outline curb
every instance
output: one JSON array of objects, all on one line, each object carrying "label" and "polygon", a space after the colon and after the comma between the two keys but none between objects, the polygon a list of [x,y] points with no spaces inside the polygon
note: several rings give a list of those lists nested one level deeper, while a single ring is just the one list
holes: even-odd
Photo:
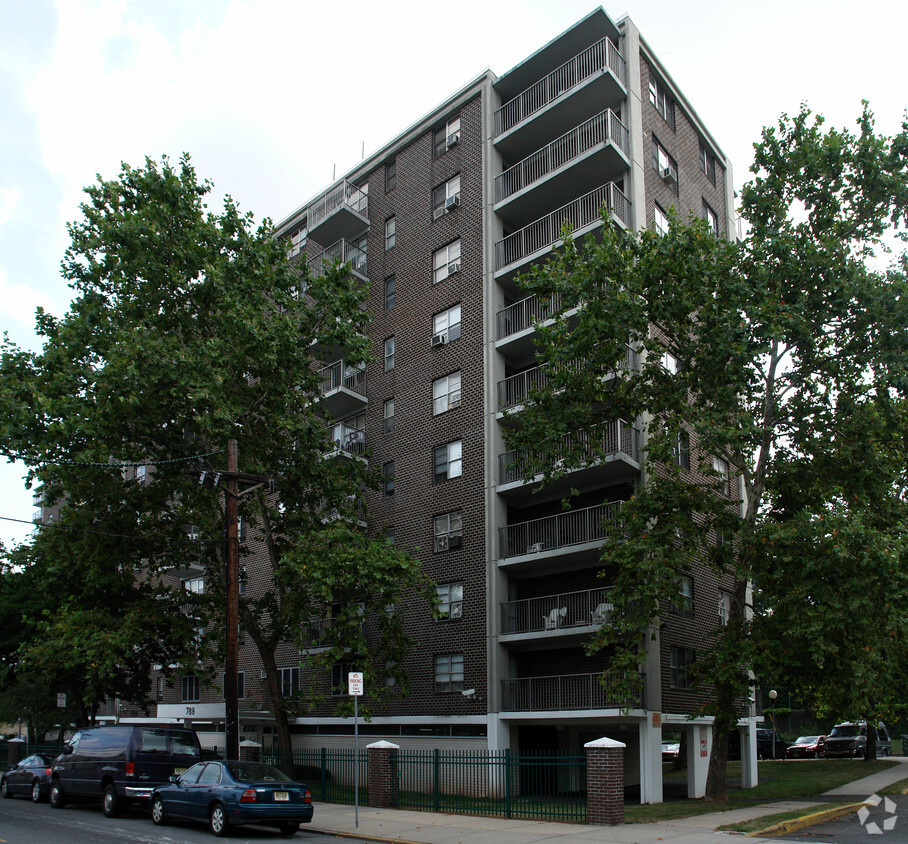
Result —
[{"label": "curb", "polygon": [[864,801],[824,810],[778,823],[758,831],[746,833],[746,837],[771,837],[800,831],[809,827],[830,821],[857,811],[865,805]]},{"label": "curb", "polygon": [[308,828],[304,830],[300,829],[302,831],[343,839],[359,840],[381,844],[424,844],[423,842],[411,841],[407,839],[385,837],[356,832],[345,832],[334,830],[325,830],[314,828]]}]

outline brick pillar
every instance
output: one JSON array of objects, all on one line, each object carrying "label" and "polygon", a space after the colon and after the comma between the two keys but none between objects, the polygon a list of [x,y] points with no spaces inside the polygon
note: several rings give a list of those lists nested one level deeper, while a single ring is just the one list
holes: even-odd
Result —
[{"label": "brick pillar", "polygon": [[257,743],[249,741],[240,742],[240,757],[241,761],[258,762],[261,760],[261,746]]},{"label": "brick pillar", "polygon": [[585,744],[587,759],[587,823],[598,825],[618,825],[624,823],[624,781],[623,756],[626,744],[606,738],[602,738]]},{"label": "brick pillar", "polygon": [[386,741],[379,741],[367,746],[368,794],[368,806],[379,808],[389,808],[397,803],[398,785],[397,754],[400,746]]}]

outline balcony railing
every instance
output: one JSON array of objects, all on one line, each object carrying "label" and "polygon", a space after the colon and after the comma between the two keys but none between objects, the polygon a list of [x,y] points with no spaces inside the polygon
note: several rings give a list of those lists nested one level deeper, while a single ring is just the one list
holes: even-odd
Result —
[{"label": "balcony railing", "polygon": [[326,632],[334,624],[334,619],[330,617],[314,619],[307,622],[303,627],[301,632],[300,651],[305,650],[323,647]]},{"label": "balcony railing", "polygon": [[518,634],[584,627],[598,627],[608,622],[614,606],[609,600],[609,593],[613,586],[597,589],[543,596],[501,603],[501,634]]},{"label": "balcony railing", "polygon": [[343,264],[350,263],[353,271],[364,277],[368,277],[367,264],[367,253],[346,240],[341,240],[328,247],[309,259],[310,274],[314,277],[321,277],[325,271],[325,262],[330,265],[338,258]]},{"label": "balcony railing", "polygon": [[554,296],[541,299],[536,296],[531,296],[517,302],[497,312],[496,317],[497,332],[495,337],[499,340],[529,328],[540,322],[550,318],[560,307],[560,296]]},{"label": "balcony railing", "polygon": [[561,675],[515,678],[502,681],[503,709],[510,711],[538,711],[600,709],[624,707],[643,708],[643,685],[641,676],[638,692],[629,699],[614,689],[616,676],[608,672],[604,675],[600,673]]},{"label": "balcony railing", "polygon": [[[574,453],[575,446],[580,445],[579,462],[582,464],[593,463],[601,458],[621,454],[635,461],[638,461],[638,431],[624,420],[612,420],[606,426],[600,438],[594,441],[586,431],[579,431],[564,438],[565,453]],[[503,485],[527,479],[530,461],[524,454],[512,450],[499,455],[499,483]]]},{"label": "balcony railing", "polygon": [[502,106],[495,113],[495,135],[500,135],[509,130],[565,93],[596,74],[608,69],[626,87],[627,82],[626,63],[615,45],[607,37],[583,51]]},{"label": "balcony railing", "polygon": [[365,369],[347,365],[341,360],[318,370],[322,380],[321,389],[322,394],[326,394],[334,390],[342,387],[357,393],[365,393],[366,376]]},{"label": "balcony railing", "polygon": [[607,183],[497,242],[495,246],[496,270],[502,268],[552,246],[561,239],[564,222],[568,223],[573,232],[600,221],[602,205],[625,225],[629,225],[630,202],[614,183]]},{"label": "balcony railing", "polygon": [[342,423],[338,423],[329,428],[330,434],[330,438],[333,442],[336,449],[351,455],[358,456],[363,456],[365,453],[365,431]]},{"label": "balcony railing", "polygon": [[314,201],[312,205],[307,209],[307,224],[310,232],[323,220],[339,208],[346,207],[364,217],[368,217],[368,194],[353,184],[345,180]]},{"label": "balcony railing", "polygon": [[629,155],[629,136],[627,128],[609,108],[573,129],[502,173],[496,179],[496,203],[503,200],[546,176],[600,144],[610,142],[619,147],[625,155]]},{"label": "balcony railing", "polygon": [[503,558],[558,549],[603,540],[620,529],[620,515],[622,502],[616,501],[572,511],[568,511],[499,528],[499,554]]}]

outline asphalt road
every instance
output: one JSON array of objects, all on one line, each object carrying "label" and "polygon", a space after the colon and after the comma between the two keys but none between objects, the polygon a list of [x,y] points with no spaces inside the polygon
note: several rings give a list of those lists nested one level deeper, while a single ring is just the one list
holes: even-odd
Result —
[{"label": "asphalt road", "polygon": [[[13,799],[0,800],[0,844],[93,844],[190,844],[211,843],[217,840],[205,825],[179,822],[173,822],[165,827],[155,827],[143,810],[135,806],[130,808],[118,819],[106,819],[100,809],[100,805],[73,804],[62,810],[51,809],[47,803],[35,804],[25,798],[17,797]],[[293,837],[283,836],[275,829],[263,827],[236,827],[228,840],[237,844],[264,844],[264,842],[295,841],[305,844],[324,844],[339,840],[334,836],[308,832],[305,825]]]},{"label": "asphalt road", "polygon": [[[870,844],[875,841],[888,842],[908,842],[908,796],[894,795],[887,798],[892,802],[886,803],[885,799],[876,807],[869,810],[867,815],[862,818],[856,812],[834,821],[815,826],[796,834],[786,834],[781,840],[795,842],[821,842],[825,844]],[[892,829],[885,829],[888,824]]]}]

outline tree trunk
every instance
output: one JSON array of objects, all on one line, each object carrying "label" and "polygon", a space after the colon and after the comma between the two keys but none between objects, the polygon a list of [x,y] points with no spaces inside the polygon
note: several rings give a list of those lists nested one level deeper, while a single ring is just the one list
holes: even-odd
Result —
[{"label": "tree trunk", "polygon": [[276,664],[273,647],[254,638],[266,675],[266,682],[271,702],[272,711],[274,715],[279,756],[278,765],[288,776],[292,776],[293,756],[288,714],[281,689],[280,674]]},{"label": "tree trunk", "polygon": [[679,752],[673,764],[673,770],[678,771],[687,769],[688,751],[688,730],[684,728],[681,732],[679,747]]},{"label": "tree trunk", "polygon": [[877,730],[874,724],[868,718],[867,723],[865,752],[863,761],[870,762],[876,759],[877,751]]},{"label": "tree trunk", "polygon": [[705,793],[705,799],[708,800],[724,802],[727,798],[726,791],[727,758],[728,752],[730,728],[723,722],[717,719],[714,728],[712,747],[708,769]]}]

